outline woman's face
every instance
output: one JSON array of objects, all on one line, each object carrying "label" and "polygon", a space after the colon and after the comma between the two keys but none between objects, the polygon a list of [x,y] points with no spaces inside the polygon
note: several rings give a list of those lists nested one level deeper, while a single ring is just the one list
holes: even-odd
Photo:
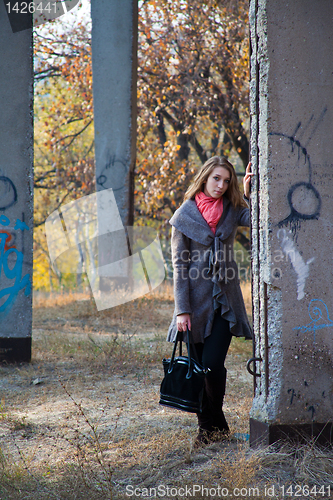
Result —
[{"label": "woman's face", "polygon": [[229,171],[223,167],[215,167],[209,175],[204,185],[204,193],[208,196],[218,199],[226,192],[229,186],[231,178]]}]

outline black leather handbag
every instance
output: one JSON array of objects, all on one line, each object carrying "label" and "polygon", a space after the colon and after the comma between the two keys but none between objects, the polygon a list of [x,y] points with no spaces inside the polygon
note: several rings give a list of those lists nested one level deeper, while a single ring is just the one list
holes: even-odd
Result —
[{"label": "black leather handbag", "polygon": [[[178,331],[171,358],[169,359],[163,359],[164,377],[161,384],[160,391],[160,399],[159,403],[166,406],[193,413],[201,413],[202,409],[202,401],[203,397],[205,376],[208,370],[200,365],[197,358],[193,341],[190,334],[189,329],[187,329],[187,356],[182,356],[182,333]],[[179,356],[175,357],[177,346],[179,342]],[[193,350],[193,356],[190,354]]]}]

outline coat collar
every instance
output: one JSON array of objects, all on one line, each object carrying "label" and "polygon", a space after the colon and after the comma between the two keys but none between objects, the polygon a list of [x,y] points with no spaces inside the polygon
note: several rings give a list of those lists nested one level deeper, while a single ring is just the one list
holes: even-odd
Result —
[{"label": "coat collar", "polygon": [[210,246],[214,240],[214,238],[225,239],[227,238],[234,228],[234,224],[222,224],[225,220],[227,223],[232,213],[234,213],[232,206],[228,198],[224,197],[223,200],[223,212],[220,220],[217,225],[215,237],[208,224],[201,214],[194,200],[188,200],[184,202],[171,218],[169,223],[189,238],[203,245]]}]

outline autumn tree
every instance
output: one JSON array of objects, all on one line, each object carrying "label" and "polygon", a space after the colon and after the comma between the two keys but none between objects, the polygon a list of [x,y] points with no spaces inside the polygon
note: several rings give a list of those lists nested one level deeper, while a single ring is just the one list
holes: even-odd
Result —
[{"label": "autumn tree", "polygon": [[238,170],[243,171],[249,159],[249,145],[245,124],[248,120],[248,3],[244,1],[229,2],[224,1],[162,0],[149,0],[142,3],[139,20],[138,109],[138,126],[137,199],[137,214],[153,217],[163,226],[172,213],[181,203],[186,188],[197,168],[211,156],[217,154],[231,156],[238,164]]},{"label": "autumn tree", "polygon": [[43,224],[50,213],[67,201],[81,197],[95,190],[92,85],[91,50],[90,35],[90,25],[79,23],[68,31],[60,32],[56,22],[50,24],[47,34],[36,31],[34,40],[35,64],[35,227]]},{"label": "autumn tree", "polygon": [[[137,224],[150,222],[161,229],[167,226],[167,220],[182,201],[183,193],[198,167],[209,157],[215,154],[223,154],[231,157],[241,175],[248,160],[249,152],[246,124],[248,120],[248,3],[243,0],[141,0],[139,4],[138,96],[138,134],[135,203]],[[35,39],[37,115],[36,136],[36,184],[37,196],[36,225],[42,224],[46,215],[66,200],[88,194],[94,190],[92,73],[91,66],[91,36],[89,24],[81,23],[62,33],[51,24],[47,34],[36,33]]]},{"label": "autumn tree", "polygon": [[47,217],[65,203],[91,193],[95,191],[93,114],[90,30],[89,24],[79,23],[66,29],[56,21],[47,25],[47,29],[41,28],[35,30],[34,37],[35,63],[35,103],[34,107],[35,125],[35,179],[34,281],[38,287],[49,289],[54,286],[59,287],[63,281],[63,274],[52,269],[46,243],[43,225]]}]

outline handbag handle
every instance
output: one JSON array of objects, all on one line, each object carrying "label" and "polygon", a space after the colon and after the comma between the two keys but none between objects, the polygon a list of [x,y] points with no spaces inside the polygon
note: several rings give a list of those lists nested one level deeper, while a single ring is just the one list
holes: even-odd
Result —
[{"label": "handbag handle", "polygon": [[[188,359],[188,363],[189,367],[188,371],[187,378],[190,378],[192,373],[192,369],[193,359],[198,363],[200,363],[198,357],[194,342],[192,336],[188,327],[187,328],[187,341]],[[191,347],[192,346],[193,353],[193,357],[192,359],[191,352]]]},{"label": "handbag handle", "polygon": [[168,369],[168,373],[171,373],[173,366],[173,364],[177,347],[178,342],[180,342],[179,349],[179,353],[181,356],[182,349],[181,345],[181,341],[180,336],[181,332],[177,331],[177,334],[176,339],[174,343],[174,346]]},{"label": "handbag handle", "polygon": [[[192,374],[192,370],[191,355],[190,345],[191,345],[189,329],[187,326],[187,342],[188,360],[188,371],[186,377],[186,378],[190,378]],[[192,341],[192,336],[191,339]]]},{"label": "handbag handle", "polygon": [[[186,376],[188,378],[190,378],[192,374],[192,369],[191,348],[191,344],[193,351],[194,357],[197,362],[199,362],[195,346],[191,335],[188,326],[187,328],[187,338],[186,345],[187,343],[188,365],[188,372]],[[179,355],[182,356],[182,341],[181,337],[183,332],[177,331],[176,341],[175,341],[173,350],[168,369],[168,373],[171,373],[173,368],[173,364],[176,352],[178,341],[179,343]]]},{"label": "handbag handle", "polygon": [[187,326],[187,344],[191,344],[193,353],[193,358],[194,358],[196,362],[200,364],[200,363],[195,346],[190,330],[189,330]]}]

